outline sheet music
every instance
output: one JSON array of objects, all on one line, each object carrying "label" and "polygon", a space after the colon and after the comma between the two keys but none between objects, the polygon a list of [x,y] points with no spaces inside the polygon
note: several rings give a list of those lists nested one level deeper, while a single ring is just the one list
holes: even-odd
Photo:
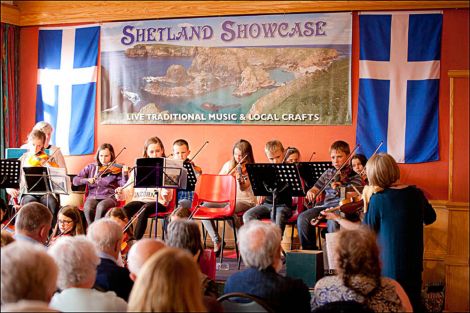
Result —
[{"label": "sheet music", "polygon": [[[183,167],[183,160],[169,159],[166,158],[164,162],[164,178],[163,187],[170,188],[179,188],[181,185],[182,176],[183,170],[186,171]],[[184,179],[184,184],[186,181],[186,179]]]},{"label": "sheet music", "polygon": [[66,170],[63,168],[47,167],[50,180],[51,186],[50,186],[53,193],[62,194],[69,194],[69,193],[71,189],[71,184],[70,177],[66,175]]}]

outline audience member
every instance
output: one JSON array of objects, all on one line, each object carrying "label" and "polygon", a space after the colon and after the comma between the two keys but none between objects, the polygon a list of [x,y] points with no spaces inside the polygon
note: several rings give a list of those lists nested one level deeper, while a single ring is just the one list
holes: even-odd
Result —
[{"label": "audience member", "polygon": [[15,233],[14,238],[19,241],[28,241],[32,243],[36,243],[45,244],[47,241],[49,232],[51,228],[52,218],[52,214],[46,206],[37,202],[32,202],[22,206],[16,218],[15,227]]},{"label": "audience member", "polygon": [[355,301],[366,305],[375,312],[400,312],[404,311],[411,312],[412,308],[408,298],[402,287],[395,280],[381,276],[381,268],[379,256],[379,249],[376,242],[375,233],[364,226],[353,230],[342,230],[337,234],[338,238],[338,244],[336,248],[336,267],[338,275],[325,277],[317,282],[311,304],[313,309],[328,303],[339,301]]},{"label": "audience member", "polygon": [[145,262],[154,254],[161,249],[165,247],[165,245],[163,241],[156,239],[147,238],[143,238],[135,243],[130,249],[128,253],[128,268],[130,272],[130,277],[134,282],[139,275],[139,273]]},{"label": "audience member", "polygon": [[[17,241],[1,249],[1,301],[2,305],[13,303],[23,300],[28,300],[41,301],[43,307],[46,307],[53,295],[56,289],[56,282],[58,274],[58,269],[53,259],[49,256],[44,248],[36,244],[21,241]],[[47,208],[46,207],[46,211],[51,214]]]},{"label": "audience member", "polygon": [[241,227],[239,231],[239,246],[241,255],[244,262],[248,268],[244,271],[238,272],[229,277],[225,285],[224,293],[239,292],[247,293],[263,299],[276,312],[310,312],[310,295],[307,286],[300,280],[282,276],[278,273],[282,266],[280,255],[281,253],[281,232],[279,227],[272,223],[265,223],[257,220],[253,220]]},{"label": "audience member", "polygon": [[105,311],[109,311],[122,312],[127,310],[127,303],[116,295],[113,291],[102,292],[92,288],[96,279],[97,267],[100,262],[96,249],[92,242],[85,238],[85,236],[78,236],[74,237],[60,237],[48,251],[55,261],[58,266],[59,270],[57,282],[57,287],[62,291],[56,293],[53,297],[50,304],[53,308],[57,309],[63,312],[79,312],[88,311],[92,312]]},{"label": "audience member", "polygon": [[133,285],[133,283],[129,276],[129,271],[125,268],[118,265],[119,254],[121,249],[122,233],[122,228],[116,222],[106,218],[95,221],[88,228],[87,238],[91,240],[95,245],[98,251],[98,255],[101,261],[97,269],[97,274],[95,283],[95,287],[107,291],[114,291],[120,297],[127,301]]},{"label": "audience member", "polygon": [[[168,226],[166,244],[170,247],[181,248],[189,251],[193,256],[195,261],[198,262],[203,252],[203,248],[201,239],[201,235],[198,224],[195,221],[183,219],[179,219],[171,222]],[[218,297],[217,287],[214,281],[212,280],[205,274],[200,271],[200,279],[204,293],[204,295],[216,298]]]},{"label": "audience member", "polygon": [[203,312],[207,311],[203,303],[203,296],[199,281],[199,269],[190,254],[186,251],[180,249],[170,248],[164,248],[153,255],[144,265],[136,281],[130,296],[128,310],[131,312]]}]

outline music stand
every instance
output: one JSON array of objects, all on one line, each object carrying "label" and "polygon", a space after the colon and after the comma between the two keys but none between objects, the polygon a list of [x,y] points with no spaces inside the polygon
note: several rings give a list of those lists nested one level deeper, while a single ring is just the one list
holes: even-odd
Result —
[{"label": "music stand", "polygon": [[195,190],[195,186],[197,182],[197,177],[193,167],[191,163],[189,162],[185,162],[184,161],[183,166],[187,171],[187,181],[186,188],[183,189],[183,188],[180,190],[193,191]]},{"label": "music stand", "polygon": [[282,164],[260,163],[256,164],[247,164],[246,166],[253,191],[255,196],[263,196],[272,195],[273,199],[273,206],[271,218],[275,223],[276,219],[276,197],[280,194],[288,191],[291,197],[302,197],[306,195],[302,185],[299,172],[296,164],[280,163]]},{"label": "music stand", "polygon": [[152,188],[161,187],[163,183],[163,178],[162,178],[164,162],[164,158],[138,158],[136,161],[135,173],[134,186],[136,188]]},{"label": "music stand", "polygon": [[13,188],[18,189],[20,185],[20,177],[21,161],[14,159],[0,159],[0,188]]},{"label": "music stand", "polygon": [[25,178],[26,190],[25,194],[40,195],[50,193],[63,194],[67,194],[70,186],[70,182],[67,178],[65,173],[65,169],[61,168],[37,167],[23,167],[24,174]]},{"label": "music stand", "polygon": [[305,189],[308,190],[312,188],[324,172],[328,169],[332,167],[332,163],[329,161],[324,162],[299,162],[298,165],[299,173],[305,184]]}]

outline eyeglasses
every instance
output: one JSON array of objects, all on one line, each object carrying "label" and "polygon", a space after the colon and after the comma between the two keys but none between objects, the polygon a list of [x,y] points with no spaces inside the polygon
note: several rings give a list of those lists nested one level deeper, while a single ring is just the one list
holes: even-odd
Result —
[{"label": "eyeglasses", "polygon": [[60,220],[59,218],[58,223],[63,224],[69,224],[74,222],[71,220]]}]

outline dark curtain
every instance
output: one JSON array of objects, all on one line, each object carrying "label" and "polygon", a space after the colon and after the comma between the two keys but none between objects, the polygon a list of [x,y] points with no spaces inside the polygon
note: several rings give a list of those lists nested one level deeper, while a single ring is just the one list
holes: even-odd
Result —
[{"label": "dark curtain", "polygon": [[[0,151],[2,160],[5,158],[5,149],[11,147],[19,147],[19,102],[18,91],[19,41],[19,27],[13,25],[1,23],[1,39],[2,51],[1,56],[2,60],[1,71],[1,78],[2,82],[1,89],[1,98],[0,102],[1,112],[0,111],[1,119],[0,131],[1,143],[1,147]],[[5,190],[0,190],[0,196],[5,200]]]}]

